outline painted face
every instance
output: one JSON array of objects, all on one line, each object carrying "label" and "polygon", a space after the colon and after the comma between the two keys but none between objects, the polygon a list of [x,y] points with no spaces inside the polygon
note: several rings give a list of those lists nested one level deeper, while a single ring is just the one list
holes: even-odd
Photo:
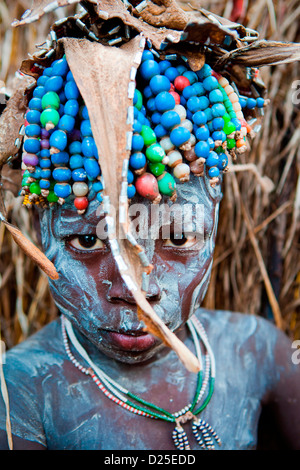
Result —
[{"label": "painted face", "polygon": [[[144,332],[142,323],[138,321],[136,304],[131,294],[124,284],[106,240],[100,240],[97,236],[101,219],[98,201],[92,201],[85,215],[78,215],[71,204],[44,210],[40,215],[41,234],[44,251],[48,258],[53,261],[59,274],[59,280],[50,282],[50,287],[59,310],[101,351],[109,356],[126,363],[136,363],[151,359],[163,346],[159,340]],[[175,205],[167,205],[172,210],[168,212],[165,205],[156,206],[143,199],[136,199],[130,207],[131,216],[139,244],[143,246],[147,256],[154,268],[151,274],[147,298],[156,312],[170,329],[176,332],[187,320],[196,306],[200,304],[207,289],[211,270],[218,216],[220,189],[213,190],[205,179],[193,177],[190,182],[178,186],[178,197]],[[157,211],[162,212],[160,218]]]}]

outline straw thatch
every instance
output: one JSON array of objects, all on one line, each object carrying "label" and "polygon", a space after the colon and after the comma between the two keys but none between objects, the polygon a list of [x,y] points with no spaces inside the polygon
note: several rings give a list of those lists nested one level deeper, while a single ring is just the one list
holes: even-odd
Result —
[{"label": "straw thatch", "polygon": [[[260,135],[255,139],[251,153],[243,157],[226,175],[224,181],[224,198],[221,205],[220,220],[214,264],[210,286],[205,299],[205,307],[225,309],[262,315],[279,325],[293,338],[300,338],[300,263],[299,234],[300,190],[299,165],[300,161],[299,140],[300,100],[299,65],[295,63],[261,68],[262,75],[269,91],[270,105],[265,112],[264,122]],[[0,305],[1,333],[7,347],[11,347],[56,317],[57,311],[49,292],[47,278],[17,246],[13,241],[4,224],[0,224],[0,282],[1,290]],[[255,0],[243,2],[246,7],[237,19],[237,10],[232,17],[233,0],[205,1],[178,2],[187,10],[202,7],[219,15],[236,20],[261,33],[261,37],[277,41],[300,42],[299,20],[300,8],[298,0],[287,2],[282,1]],[[33,52],[36,44],[43,43],[53,21],[76,11],[76,6],[59,9],[42,17],[40,21],[24,28],[11,29],[10,25],[13,18],[20,18],[24,11],[31,6],[30,0],[2,1],[0,3],[0,46],[1,50],[0,79],[5,82],[8,90],[14,86],[14,74],[29,51]],[[30,214],[10,192],[6,192],[6,207],[9,220],[22,229],[26,236],[36,241]],[[16,192],[16,186],[8,171],[5,175],[5,184]]]}]

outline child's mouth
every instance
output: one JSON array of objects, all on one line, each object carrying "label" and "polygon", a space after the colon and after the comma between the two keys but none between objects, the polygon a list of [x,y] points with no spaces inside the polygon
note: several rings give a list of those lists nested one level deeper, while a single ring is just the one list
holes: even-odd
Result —
[{"label": "child's mouth", "polygon": [[148,333],[133,332],[129,333],[119,333],[110,331],[112,332],[107,333],[111,340],[116,346],[125,351],[143,351],[148,349],[154,345],[156,341],[155,337]]}]

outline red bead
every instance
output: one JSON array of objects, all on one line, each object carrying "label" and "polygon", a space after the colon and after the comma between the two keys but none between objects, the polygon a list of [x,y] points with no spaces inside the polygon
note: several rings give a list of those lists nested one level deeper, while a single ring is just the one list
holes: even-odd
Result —
[{"label": "red bead", "polygon": [[187,77],[182,76],[178,76],[174,81],[175,88],[179,91],[183,91],[184,88],[188,86],[190,86],[190,82]]},{"label": "red bead", "polygon": [[138,177],[135,183],[136,189],[139,194],[144,197],[152,201],[158,197],[159,195],[158,183],[154,175],[151,174],[146,172],[142,175]]},{"label": "red bead", "polygon": [[87,208],[89,203],[87,197],[76,197],[74,201],[74,204],[77,210],[85,210]]},{"label": "red bead", "polygon": [[171,83],[170,87],[170,91],[175,91],[175,87],[173,83]]},{"label": "red bead", "polygon": [[174,97],[176,105],[180,104],[180,96],[177,92],[173,91],[168,92]]}]

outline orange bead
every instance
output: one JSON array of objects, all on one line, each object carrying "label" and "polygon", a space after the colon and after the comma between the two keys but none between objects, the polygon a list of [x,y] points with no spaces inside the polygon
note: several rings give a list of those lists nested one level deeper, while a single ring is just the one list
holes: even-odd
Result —
[{"label": "orange bead", "polygon": [[245,141],[243,140],[245,139],[240,139],[236,141],[236,147],[239,148],[240,148],[246,145]]}]

